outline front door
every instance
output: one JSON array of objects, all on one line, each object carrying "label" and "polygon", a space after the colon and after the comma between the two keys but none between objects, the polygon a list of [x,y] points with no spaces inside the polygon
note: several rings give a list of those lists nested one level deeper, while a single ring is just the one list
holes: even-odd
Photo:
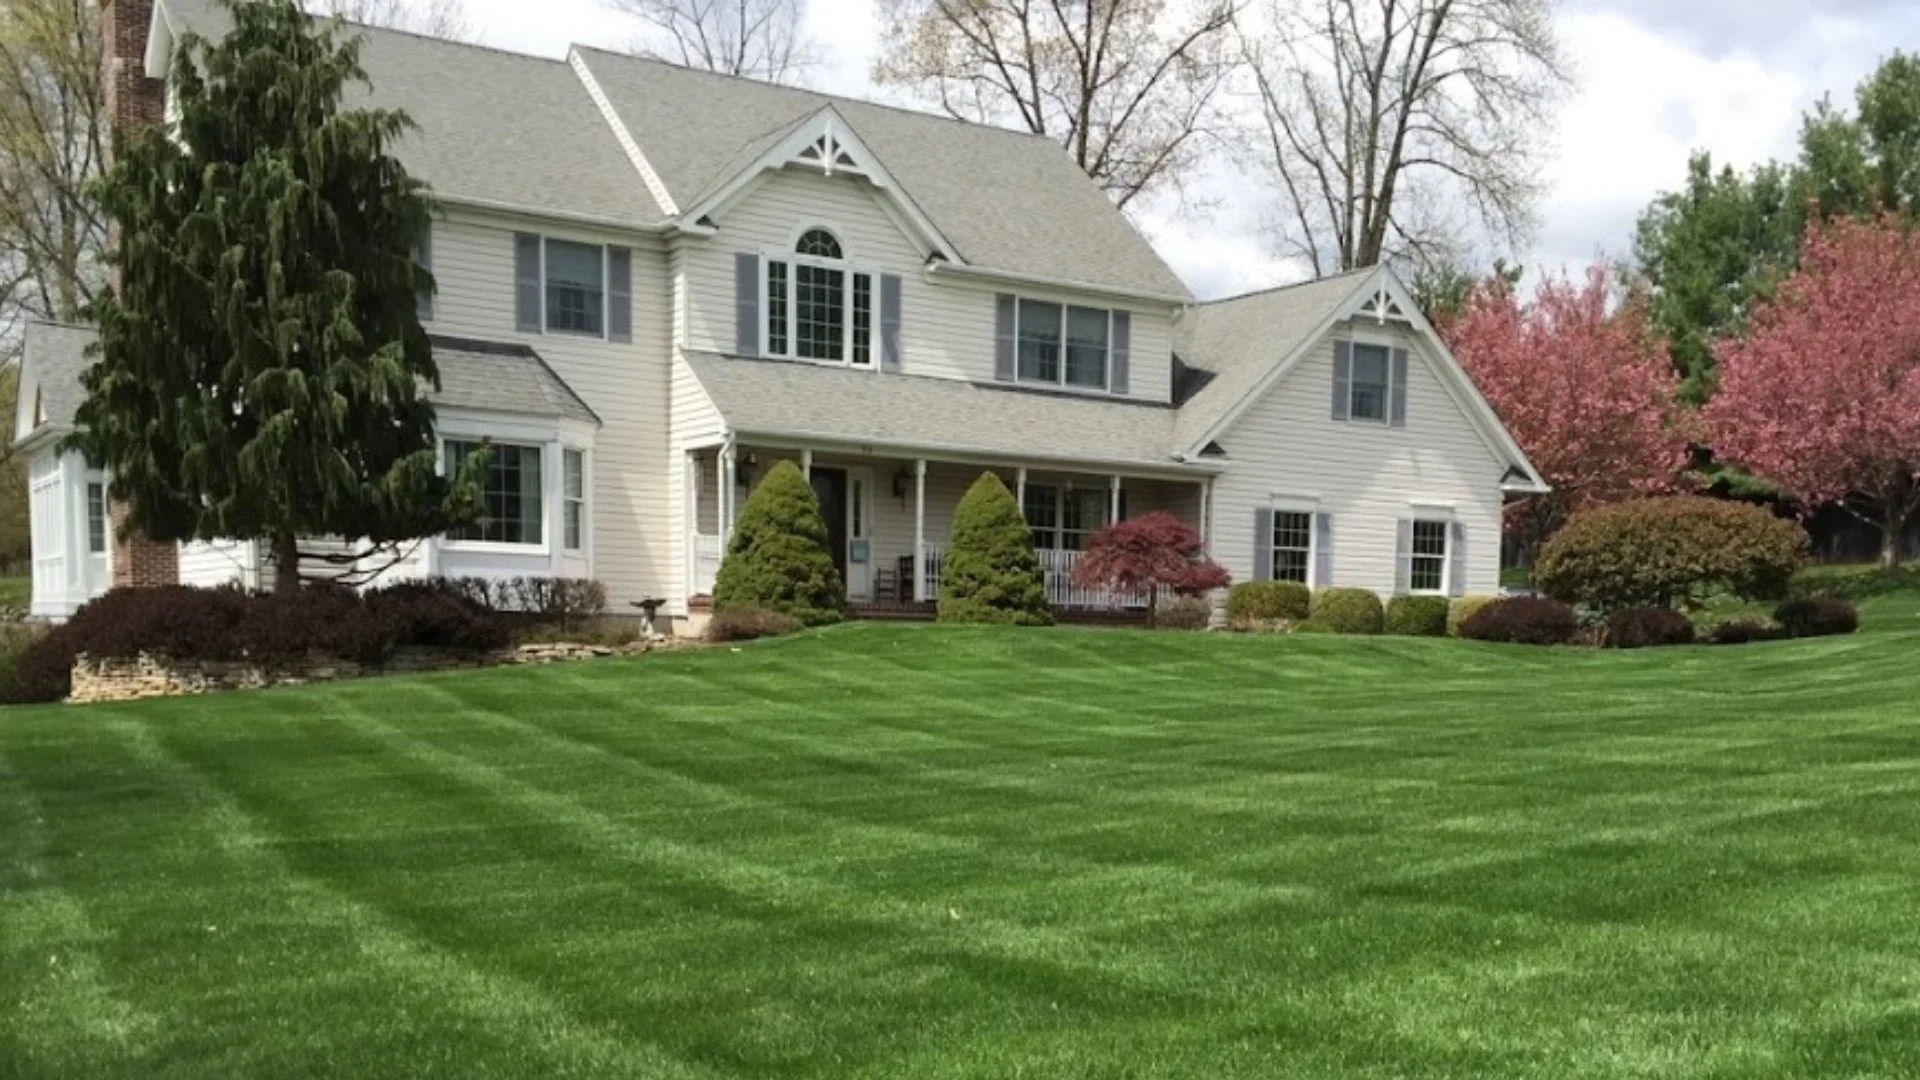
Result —
[{"label": "front door", "polygon": [[828,548],[836,568],[845,581],[848,567],[848,477],[845,469],[814,467],[811,471],[811,484],[819,500],[828,538]]}]

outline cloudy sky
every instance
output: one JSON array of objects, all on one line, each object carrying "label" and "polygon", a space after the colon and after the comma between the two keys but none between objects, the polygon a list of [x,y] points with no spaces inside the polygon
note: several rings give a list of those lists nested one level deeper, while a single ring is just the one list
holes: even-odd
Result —
[{"label": "cloudy sky", "polygon": [[[1801,112],[1826,92],[1848,100],[1856,82],[1893,48],[1920,49],[1920,4],[1912,0],[1560,0],[1561,38],[1576,71],[1577,85],[1561,114],[1545,176],[1549,186],[1533,247],[1520,256],[1531,269],[1572,267],[1628,248],[1633,220],[1653,195],[1678,183],[1691,149],[1709,149],[1717,159],[1742,165],[1792,153]],[[1142,221],[1166,258],[1202,297],[1214,297],[1298,278],[1303,269],[1276,260],[1259,237],[1263,208],[1246,181],[1226,174],[1209,177],[1207,187],[1228,195],[1203,211],[1156,205]],[[558,57],[572,41],[621,48],[634,38],[633,25],[597,0],[465,0],[470,15],[486,44]],[[878,97],[865,79],[879,41],[871,0],[812,0],[811,20],[829,60],[810,80],[818,90]]]}]

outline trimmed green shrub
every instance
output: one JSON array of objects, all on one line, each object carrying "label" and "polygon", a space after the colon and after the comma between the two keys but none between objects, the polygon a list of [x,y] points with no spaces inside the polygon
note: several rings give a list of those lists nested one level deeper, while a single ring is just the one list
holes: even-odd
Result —
[{"label": "trimmed green shrub", "polygon": [[803,628],[803,624],[792,616],[763,609],[741,607],[715,614],[707,626],[704,636],[707,641],[718,643],[739,642],[794,633]]},{"label": "trimmed green shrub", "polygon": [[809,626],[838,621],[844,616],[845,586],[828,549],[828,537],[817,496],[796,463],[784,459],[772,467],[742,507],[716,580],[713,597],[715,615],[737,608],[757,608],[788,615]]},{"label": "trimmed green shrub", "polygon": [[953,527],[942,570],[942,585],[936,608],[939,622],[1027,625],[1050,625],[1053,619],[1046,598],[1043,574],[1034,551],[1031,531],[1014,496],[996,474],[985,471],[956,506]]},{"label": "trimmed green shrub", "polygon": [[1330,633],[1368,635],[1381,633],[1384,626],[1384,609],[1378,596],[1369,590],[1356,588],[1328,588],[1314,594],[1309,621],[1318,630]]},{"label": "trimmed green shrub", "polygon": [[1178,596],[1157,605],[1153,612],[1151,624],[1153,628],[1170,630],[1201,631],[1208,628],[1212,615],[1212,603],[1203,597]]},{"label": "trimmed green shrub", "polygon": [[1226,612],[1230,623],[1238,626],[1283,621],[1297,623],[1310,617],[1313,593],[1305,584],[1289,581],[1253,581],[1233,585],[1228,594]]},{"label": "trimmed green shrub", "polygon": [[1706,640],[1713,644],[1730,645],[1757,642],[1783,640],[1791,636],[1783,627],[1763,619],[1746,616],[1727,620],[1713,627],[1706,635]]},{"label": "trimmed green shrub", "polygon": [[1385,634],[1407,636],[1441,637],[1447,634],[1451,603],[1447,597],[1403,595],[1391,599],[1385,608],[1384,626]]},{"label": "trimmed green shrub", "polygon": [[1789,636],[1797,638],[1852,634],[1858,629],[1858,616],[1854,604],[1828,595],[1790,600],[1780,605],[1774,612],[1774,619]]},{"label": "trimmed green shrub", "polygon": [[1806,559],[1809,543],[1800,525],[1753,505],[1694,496],[1672,496],[1599,506],[1577,514],[1546,543],[1534,571],[1534,582],[1548,597],[1605,612],[1641,607],[1696,608],[1714,594],[1725,593],[1746,599],[1773,599],[1785,596],[1792,577]]},{"label": "trimmed green shrub", "polygon": [[1670,608],[1633,608],[1619,610],[1608,615],[1604,623],[1602,642],[1606,647],[1624,649],[1691,644],[1695,638],[1695,626],[1686,616]]},{"label": "trimmed green shrub", "polygon": [[1561,645],[1572,641],[1580,629],[1579,621],[1571,606],[1545,597],[1511,597],[1500,599],[1483,607],[1460,624],[1461,637],[1482,641],[1538,645]]},{"label": "trimmed green shrub", "polygon": [[1465,620],[1489,605],[1498,601],[1500,597],[1488,595],[1468,595],[1451,599],[1448,615],[1446,632],[1449,637],[1462,637],[1461,627]]}]

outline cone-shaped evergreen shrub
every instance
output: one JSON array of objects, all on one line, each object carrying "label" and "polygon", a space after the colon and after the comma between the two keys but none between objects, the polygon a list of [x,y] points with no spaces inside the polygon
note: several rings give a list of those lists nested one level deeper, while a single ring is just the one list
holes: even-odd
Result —
[{"label": "cone-shaped evergreen shrub", "polygon": [[767,474],[742,507],[713,591],[715,613],[741,608],[756,608],[787,615],[809,626],[838,621],[844,613],[845,586],[827,548],[828,536],[817,497],[799,468],[790,461],[780,461]]},{"label": "cone-shaped evergreen shrub", "polygon": [[996,475],[988,471],[977,480],[958,504],[944,565],[941,593],[938,599],[938,620],[945,622],[1047,625],[1052,622],[1040,566],[1034,552],[1032,534],[1012,493]]}]

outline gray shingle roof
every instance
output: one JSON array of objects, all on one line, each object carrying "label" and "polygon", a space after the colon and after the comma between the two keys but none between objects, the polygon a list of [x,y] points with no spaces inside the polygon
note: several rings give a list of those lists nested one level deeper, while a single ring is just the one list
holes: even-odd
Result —
[{"label": "gray shingle roof", "polygon": [[746,434],[1007,456],[1015,458],[1178,467],[1171,455],[1174,409],[1151,404],[1013,389],[949,379],[873,373],[794,362],[740,359],[690,351],[683,354],[691,370],[731,429]]},{"label": "gray shingle roof", "polygon": [[[474,409],[519,415],[563,418],[598,424],[600,420],[576,393],[528,346],[442,337],[433,337],[434,356],[441,375],[441,390],[428,395],[437,406]],[[26,328],[23,375],[40,392],[48,428],[69,429],[84,394],[79,378],[90,361],[85,352],[97,337],[94,328],[35,323]]]},{"label": "gray shingle roof", "polygon": [[[441,195],[639,225],[657,223],[663,215],[577,75],[565,62],[389,30],[354,25],[350,30],[363,38],[361,61],[372,87],[349,87],[346,104],[403,109],[418,127],[397,143],[395,151],[411,172]],[[169,16],[211,38],[225,31],[227,14],[208,0],[164,0]]]},{"label": "gray shingle roof", "polygon": [[[828,105],[834,107],[924,214],[970,264],[1015,273],[1185,298],[1186,286],[1052,139],[913,111],[722,75],[583,47],[576,50],[674,199],[686,209],[751,160],[742,149],[771,147],[779,133]],[[1017,205],[1011,205],[1007,193],[1018,192]]]},{"label": "gray shingle roof", "polygon": [[1368,269],[1196,306],[1185,313],[1176,334],[1175,351],[1185,366],[1207,372],[1211,377],[1181,406],[1175,433],[1176,449],[1188,450],[1251,393],[1262,377],[1278,365],[1347,301],[1375,269]]}]

